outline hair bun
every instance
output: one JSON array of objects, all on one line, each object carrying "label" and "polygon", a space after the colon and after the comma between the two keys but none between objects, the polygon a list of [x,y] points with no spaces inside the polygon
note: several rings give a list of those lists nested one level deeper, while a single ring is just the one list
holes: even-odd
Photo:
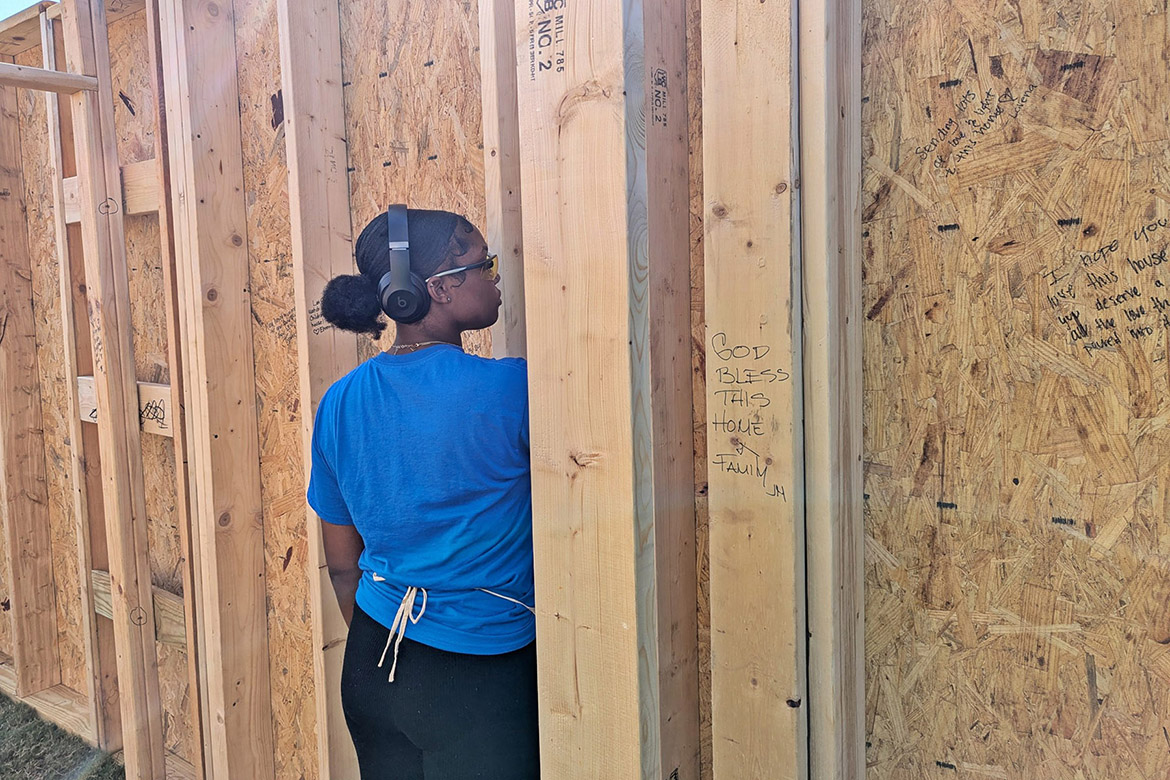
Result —
[{"label": "hair bun", "polygon": [[376,337],[380,335],[386,326],[378,300],[376,287],[368,277],[359,274],[338,276],[329,281],[322,296],[321,307],[322,316],[331,324],[343,330],[358,333],[369,333]]}]

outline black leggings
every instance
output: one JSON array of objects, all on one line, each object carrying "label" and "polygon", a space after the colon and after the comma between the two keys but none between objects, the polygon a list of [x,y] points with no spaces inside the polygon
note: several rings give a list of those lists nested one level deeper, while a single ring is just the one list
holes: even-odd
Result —
[{"label": "black leggings", "polygon": [[343,710],[357,752],[362,780],[537,780],[539,772],[535,642],[518,651],[499,655],[481,656],[442,651],[405,638],[401,645],[394,683],[387,680],[394,650],[392,646],[381,669],[377,666],[390,632],[356,606],[346,646],[341,683]]}]

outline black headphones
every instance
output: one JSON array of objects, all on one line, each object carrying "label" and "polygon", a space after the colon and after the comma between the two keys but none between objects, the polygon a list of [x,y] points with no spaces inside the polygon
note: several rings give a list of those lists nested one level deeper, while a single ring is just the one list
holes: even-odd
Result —
[{"label": "black headphones", "polygon": [[432,301],[425,281],[411,270],[409,246],[407,207],[401,204],[389,206],[387,212],[390,270],[382,276],[378,286],[378,293],[381,309],[395,322],[406,324],[418,322],[428,313]]}]

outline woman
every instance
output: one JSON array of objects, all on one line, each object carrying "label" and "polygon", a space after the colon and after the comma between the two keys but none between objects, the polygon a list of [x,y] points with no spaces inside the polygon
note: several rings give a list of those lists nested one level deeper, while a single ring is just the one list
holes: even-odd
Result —
[{"label": "woman", "polygon": [[322,521],[326,560],[341,610],[350,626],[341,680],[343,708],[357,752],[362,780],[530,779],[538,777],[535,646],[526,365],[521,359],[483,359],[462,352],[461,332],[489,327],[497,320],[501,300],[495,261],[478,229],[456,214],[392,207],[367,225],[355,245],[359,275],[334,278],[325,289],[321,314],[337,328],[378,336],[386,325],[382,315],[388,308],[398,321],[395,344],[337,381],[322,398],[315,421],[308,500]]}]

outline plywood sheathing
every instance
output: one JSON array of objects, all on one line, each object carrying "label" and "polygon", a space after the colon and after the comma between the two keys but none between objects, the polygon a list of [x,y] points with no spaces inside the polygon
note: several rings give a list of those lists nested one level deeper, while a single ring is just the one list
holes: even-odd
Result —
[{"label": "plywood sheathing", "polygon": [[[355,0],[341,4],[341,32],[354,239],[371,219],[392,202],[407,202],[410,207],[443,209],[463,214],[479,228],[484,226],[484,171],[480,93],[478,10],[474,4],[413,3],[395,7],[373,0]],[[485,332],[465,335],[465,348],[477,354],[490,355],[490,335]],[[362,358],[392,343],[394,328],[388,328],[379,345],[361,339]],[[508,269],[505,259],[500,273],[505,277],[517,269]]]},{"label": "plywood sheathing", "polygon": [[236,36],[251,297],[253,347],[259,432],[271,689],[276,777],[319,778],[313,677],[313,652],[308,579],[310,572],[305,511],[295,309],[290,237],[285,134],[276,7],[274,0],[237,0],[235,6]]},{"label": "plywood sheathing", "polygon": [[[37,337],[38,362],[47,471],[48,505],[54,578],[57,594],[58,649],[60,659],[62,684],[80,692],[87,691],[78,562],[77,535],[74,525],[69,463],[71,457],[66,396],[70,391],[64,371],[59,275],[53,214],[53,173],[50,167],[44,92],[21,89],[19,109],[29,247],[32,258],[33,306]],[[39,67],[43,60],[39,45],[16,56],[17,64]]]},{"label": "plywood sheathing", "polygon": [[1168,11],[1164,2],[875,2],[866,4],[864,63],[864,224],[867,760],[871,779],[898,778],[953,770],[988,777],[1152,777],[1165,775],[1170,704],[1170,519],[1167,515],[1169,431],[1166,296],[1170,209],[1170,74],[1167,59]]}]

